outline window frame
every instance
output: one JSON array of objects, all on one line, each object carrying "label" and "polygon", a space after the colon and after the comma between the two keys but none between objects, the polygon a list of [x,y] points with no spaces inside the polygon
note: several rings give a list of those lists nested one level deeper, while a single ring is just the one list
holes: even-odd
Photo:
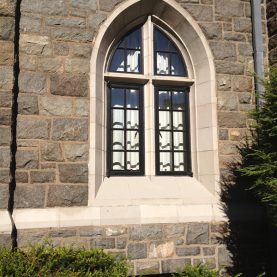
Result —
[{"label": "window frame", "polygon": [[[144,101],[143,86],[136,84],[121,83],[115,82],[108,82],[107,87],[108,88],[107,93],[107,163],[106,161],[107,169],[107,177],[114,176],[144,176],[145,172],[145,162],[144,133]],[[113,170],[112,167],[113,150],[112,147],[112,115],[111,110],[112,112],[111,101],[111,89],[113,88],[134,89],[138,89],[139,93],[139,108],[137,109],[139,112],[139,126],[138,130],[139,134],[139,170],[133,171],[135,170],[127,170],[125,167],[125,170]],[[126,148],[127,147],[126,142],[126,133],[128,129],[125,125],[122,129],[124,132],[124,165],[126,168],[126,156],[127,152],[135,152],[133,151],[127,151]],[[124,106],[125,119],[126,121],[126,110],[129,109]],[[123,97],[126,99],[126,96]]]}]

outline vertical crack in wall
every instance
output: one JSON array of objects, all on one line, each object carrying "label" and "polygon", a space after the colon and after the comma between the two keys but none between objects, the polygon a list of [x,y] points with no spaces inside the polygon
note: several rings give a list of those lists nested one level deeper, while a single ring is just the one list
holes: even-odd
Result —
[{"label": "vertical crack in wall", "polygon": [[13,218],[14,202],[14,198],[16,186],[16,175],[15,177],[16,169],[16,162],[17,142],[16,138],[17,134],[17,123],[18,105],[19,83],[18,85],[20,68],[19,65],[19,47],[20,25],[20,20],[21,14],[20,12],[21,0],[17,0],[15,8],[15,17],[14,48],[14,59],[13,74],[14,80],[12,92],[12,100],[11,123],[11,146],[10,150],[11,155],[10,162],[10,176],[9,189],[8,212],[11,220],[12,226],[11,238],[12,242],[12,249],[17,249],[17,229]]}]

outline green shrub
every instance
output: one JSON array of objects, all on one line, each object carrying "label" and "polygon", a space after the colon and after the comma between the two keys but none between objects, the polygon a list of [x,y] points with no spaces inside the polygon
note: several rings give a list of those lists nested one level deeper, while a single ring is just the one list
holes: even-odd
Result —
[{"label": "green shrub", "polygon": [[210,269],[209,269],[207,265],[201,264],[196,266],[186,265],[184,268],[182,272],[180,272],[173,274],[173,276],[178,277],[218,277],[219,275],[218,271]]},{"label": "green shrub", "polygon": [[96,249],[91,250],[79,249],[75,249],[71,247],[55,247],[55,248],[48,244],[49,245],[39,245],[33,246],[24,251],[19,249],[15,251],[8,250],[3,248],[0,249],[0,276],[12,276],[16,277],[39,276],[44,276],[75,277],[79,276],[108,277],[123,277],[128,275],[128,271],[127,262],[123,260],[118,261],[116,258],[109,254],[104,253],[102,250]]}]

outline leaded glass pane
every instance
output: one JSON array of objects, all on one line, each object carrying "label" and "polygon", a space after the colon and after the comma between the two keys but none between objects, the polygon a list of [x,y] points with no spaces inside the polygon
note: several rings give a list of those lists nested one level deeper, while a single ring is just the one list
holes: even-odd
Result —
[{"label": "leaded glass pane", "polygon": [[127,170],[139,170],[139,152],[127,152]]},{"label": "leaded glass pane", "polygon": [[170,109],[171,107],[171,92],[169,91],[159,91],[158,98],[159,96],[159,109]]},{"label": "leaded glass pane", "polygon": [[113,133],[113,140],[112,147],[113,145],[113,150],[124,150],[124,131],[118,130],[114,130]]},{"label": "leaded glass pane", "polygon": [[172,94],[172,109],[177,110],[184,110],[185,104],[185,93],[182,91],[173,91]]},{"label": "leaded glass pane", "polygon": [[184,148],[183,132],[174,132],[173,134],[174,146],[174,150],[180,151],[185,149]]},{"label": "leaded glass pane", "polygon": [[138,129],[139,127],[139,111],[137,110],[127,110],[126,112],[127,116],[127,120],[126,124],[128,129]]},{"label": "leaded glass pane", "polygon": [[171,113],[166,111],[159,111],[159,129],[164,130],[170,130],[171,128]]},{"label": "leaded glass pane", "polygon": [[124,156],[124,152],[113,152],[112,167],[113,170],[124,170],[124,160],[125,162]]},{"label": "leaded glass pane", "polygon": [[169,152],[160,152],[159,156],[160,160],[160,171],[172,171],[172,170],[171,153]]},{"label": "leaded glass pane", "polygon": [[141,71],[141,67],[140,62],[141,53],[140,51],[128,50],[127,49],[127,54],[126,71],[132,73],[139,73]]},{"label": "leaded glass pane", "polygon": [[169,61],[170,57],[170,53],[157,52],[156,65],[156,74],[164,75],[168,75],[170,74],[169,69],[170,65]]},{"label": "leaded glass pane", "polygon": [[139,150],[139,135],[138,131],[127,131],[126,134],[126,138],[127,150]]},{"label": "leaded glass pane", "polygon": [[124,89],[118,88],[112,88],[111,91],[111,106],[114,107],[123,107],[124,105]]},{"label": "leaded glass pane", "polygon": [[124,128],[124,110],[118,109],[113,109],[112,112],[112,128]]},{"label": "leaded glass pane", "polygon": [[174,171],[185,171],[184,153],[183,152],[177,153],[179,152],[175,153],[174,154]]},{"label": "leaded glass pane", "polygon": [[124,72],[125,69],[124,64],[125,66],[124,50],[120,49],[117,49],[114,54],[111,61],[110,71]]},{"label": "leaded glass pane", "polygon": [[185,76],[185,70],[181,56],[178,54],[171,54],[171,75]]},{"label": "leaded glass pane", "polygon": [[184,129],[183,116],[183,112],[173,112],[173,130],[182,130]]},{"label": "leaded glass pane", "polygon": [[135,89],[126,89],[126,102],[127,108],[139,108],[139,91]]},{"label": "leaded glass pane", "polygon": [[159,138],[160,151],[161,150],[170,150],[172,149],[171,132],[160,131]]}]

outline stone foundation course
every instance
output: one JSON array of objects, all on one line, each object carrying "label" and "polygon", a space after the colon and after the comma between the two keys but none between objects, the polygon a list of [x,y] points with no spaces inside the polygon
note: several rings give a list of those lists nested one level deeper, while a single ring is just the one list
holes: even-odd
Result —
[{"label": "stone foundation course", "polygon": [[[90,248],[99,248],[116,256],[127,258],[135,275],[147,274],[172,273],[188,264],[196,265],[200,263],[205,263],[211,268],[221,269],[226,266],[230,265],[231,260],[225,246],[219,242],[225,229],[224,223],[180,223],[178,224],[165,224],[131,225],[105,226],[98,227],[94,226],[66,228],[28,229],[22,230],[18,230],[18,248],[24,248],[31,244],[42,243],[46,240],[51,241],[54,246],[68,246]],[[8,240],[7,235],[2,234],[0,237],[0,244],[5,244]]]}]

